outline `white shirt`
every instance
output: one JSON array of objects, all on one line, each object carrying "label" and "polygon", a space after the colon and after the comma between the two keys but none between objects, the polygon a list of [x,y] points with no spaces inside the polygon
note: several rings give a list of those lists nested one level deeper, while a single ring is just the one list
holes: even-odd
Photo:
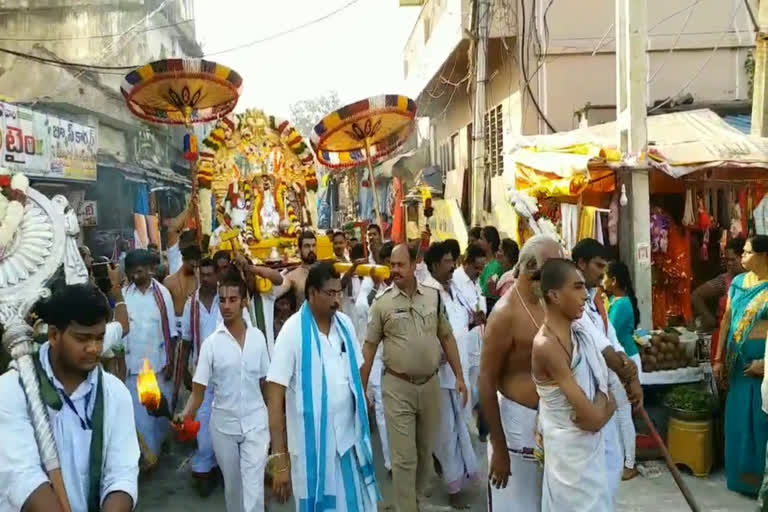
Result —
[{"label": "white shirt", "polygon": [[[469,318],[469,311],[458,301],[456,288],[451,284],[451,293],[448,293],[445,289],[432,275],[423,283],[427,286],[437,289],[439,292],[455,338],[463,369],[467,367],[466,335],[468,334]],[[454,389],[456,386],[456,379],[453,371],[449,364],[446,362],[439,366],[438,373],[441,387],[445,389]]]},{"label": "white shirt", "polygon": [[[356,439],[355,428],[355,404],[348,360],[347,350],[355,350],[358,367],[362,366],[363,359],[361,349],[358,343],[344,343],[339,322],[344,322],[351,336],[354,331],[351,320],[344,313],[337,313],[334,318],[328,336],[319,331],[322,356],[328,388],[329,417],[333,423],[333,433],[337,454],[342,455],[354,445]],[[294,424],[297,415],[295,398],[300,377],[297,373],[297,361],[301,354],[301,310],[291,316],[285,323],[277,338],[266,380],[286,387],[286,415],[291,426],[290,431],[295,433]]]},{"label": "white shirt", "polygon": [[178,242],[167,249],[168,271],[168,275],[172,275],[182,268],[183,260],[181,252]]},{"label": "white shirt", "polygon": [[[153,288],[151,284],[143,294],[134,283],[123,290],[123,294],[128,311],[131,329],[125,338],[126,354],[126,365],[128,374],[138,374],[143,366],[143,359],[147,358],[155,371],[159,372],[168,364],[165,347],[160,310],[155,299]],[[155,281],[160,288],[164,301],[171,338],[177,337],[176,320],[171,293],[161,284]]]},{"label": "white shirt", "polygon": [[[213,299],[209,311],[199,297],[199,288],[194,295],[197,300],[198,304],[200,324],[200,344],[206,339],[213,334],[216,329],[223,320],[220,310],[220,300],[217,293]],[[181,321],[181,338],[185,341],[191,341],[193,338],[193,330],[191,312],[192,297],[186,301]],[[247,309],[243,308],[243,317],[247,327],[252,327],[249,315]],[[196,346],[192,346],[192,360],[196,366],[198,355]]]},{"label": "white shirt", "polygon": [[[356,301],[355,308],[358,316],[366,327],[371,317],[370,310],[370,305],[368,302],[368,296],[373,289],[374,283],[370,277],[366,277],[362,280]],[[368,386],[380,386],[384,368],[382,356],[383,344],[379,344],[373,361],[369,378]],[[365,330],[364,328],[360,338],[361,344],[365,342]],[[380,289],[386,286],[382,283],[380,283]]]},{"label": "white shirt", "polygon": [[577,322],[588,320],[593,328],[594,335],[593,337],[597,343],[599,352],[610,346],[617,352],[626,352],[619,341],[616,334],[615,329],[610,321],[607,322],[607,332],[605,322],[595,303],[595,297],[598,289],[594,288],[588,291],[588,299],[585,308],[585,312]]},{"label": "white shirt", "polygon": [[122,342],[123,334],[123,329],[121,323],[114,321],[106,324],[105,334],[104,336],[102,354],[103,357],[114,357],[113,348]]},{"label": "white shirt", "polygon": [[268,429],[267,411],[261,391],[261,380],[267,376],[268,360],[264,335],[254,327],[247,328],[244,344],[242,348],[222,322],[209,337],[203,342],[193,382],[214,388],[213,413],[216,417],[215,427],[224,434],[233,435],[241,435],[255,429]]},{"label": "white shirt", "polygon": [[[27,410],[27,401],[16,371],[9,371],[0,377],[0,437],[2,444],[0,451],[0,512],[18,512],[34,490],[48,480],[40,459],[31,419]],[[104,430],[101,502],[112,492],[121,491],[130,495],[136,506],[138,494],[138,464],[140,453],[133,416],[132,399],[126,386],[110,373],[102,372],[104,404]],[[86,511],[89,485],[89,457],[92,430],[83,430],[80,418],[91,417],[95,403],[98,373],[95,369],[69,397],[77,413],[64,403],[59,411],[48,408],[68,499],[74,512]],[[57,389],[63,394],[63,387],[54,375],[49,362],[49,343],[44,343],[39,352],[43,368]]]},{"label": "white shirt", "polygon": [[486,308],[486,303],[485,298],[482,293],[482,290],[477,280],[473,282],[467,275],[463,266],[459,266],[453,273],[452,282],[455,288],[461,295],[459,300],[474,311],[478,310],[478,303],[480,311],[487,313]]}]

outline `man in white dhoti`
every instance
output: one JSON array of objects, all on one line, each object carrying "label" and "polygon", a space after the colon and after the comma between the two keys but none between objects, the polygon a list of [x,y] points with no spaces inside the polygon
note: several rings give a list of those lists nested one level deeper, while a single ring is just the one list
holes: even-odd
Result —
[{"label": "man in white dhoti", "polygon": [[[221,321],[218,292],[218,278],[213,259],[205,258],[200,261],[199,268],[200,287],[186,303],[183,312],[181,327],[181,334],[184,347],[183,361],[189,361],[189,381],[197,366],[203,341],[211,336]],[[217,465],[210,432],[210,418],[213,399],[213,386],[208,386],[202,403],[195,418],[200,424],[200,429],[197,435],[197,448],[191,460],[190,465],[196,488],[201,497],[207,497],[214,489],[217,481],[215,469]]]},{"label": "man in white dhoti", "polygon": [[[381,386],[384,369],[381,345],[376,352],[372,366],[368,384],[368,395],[373,406],[385,467],[391,476],[392,469],[388,435]],[[356,302],[357,317],[366,319],[363,326],[367,326],[370,316],[370,307],[376,295],[388,287],[391,283],[391,278],[377,284],[371,277],[364,277]],[[393,247],[393,242],[385,242],[379,249],[378,261],[382,265],[389,266]],[[365,332],[362,332],[361,346],[364,341]]]},{"label": "man in white dhoti", "polygon": [[341,279],[331,263],[319,263],[309,269],[305,286],[306,300],[298,311],[284,325],[278,336],[268,374],[267,398],[273,454],[273,491],[280,501],[285,501],[293,491],[297,511],[309,510],[346,512],[375,511],[381,497],[375,478],[366,402],[359,369],[363,362],[361,349],[354,335],[354,327],[349,317],[339,311],[342,296]]},{"label": "man in white dhoti", "polygon": [[125,258],[126,271],[132,283],[123,292],[130,320],[130,331],[124,339],[127,374],[126,384],[133,399],[133,409],[142,455],[142,470],[151,470],[156,466],[161,447],[169,431],[169,419],[150,415],[139,400],[137,384],[137,379],[146,359],[155,372],[160,390],[167,400],[172,411],[172,362],[177,337],[176,322],[171,294],[164,286],[151,277],[152,256],[148,251],[139,249],[131,252]]},{"label": "man in white dhoti", "polygon": [[515,284],[510,291],[499,300],[488,318],[483,345],[479,380],[481,411],[488,424],[490,436],[489,449],[489,510],[506,510],[510,503],[514,503],[516,512],[539,512],[541,505],[541,472],[534,457],[536,418],[539,399],[531,374],[531,355],[533,340],[544,319],[544,313],[539,294],[537,275],[542,266],[548,259],[561,256],[562,250],[557,241],[547,236],[539,235],[528,239],[520,254]]},{"label": "man in white dhoti", "polygon": [[210,431],[214,452],[224,479],[227,512],[264,512],[264,474],[269,446],[268,416],[262,393],[262,389],[268,366],[265,337],[259,330],[246,324],[243,315],[247,295],[246,286],[237,272],[232,272],[219,283],[219,307],[223,321],[202,344],[193,382],[192,393],[179,420],[194,418],[204,401],[207,389],[213,387],[213,408],[210,421]]},{"label": "man in white dhoti", "polygon": [[[487,259],[483,248],[475,244],[470,244],[465,251],[464,259],[454,272],[452,282],[457,292],[457,298],[472,316],[470,322],[470,330],[467,337],[467,352],[468,358],[465,372],[468,377],[467,382],[470,388],[472,399],[466,408],[468,421],[472,419],[472,411],[478,409],[479,399],[478,381],[483,329],[487,312],[485,299],[479,284],[479,278],[487,263]],[[484,426],[484,422],[478,416],[478,431],[482,441],[487,435],[487,430]]]},{"label": "man in white dhoti", "polygon": [[543,325],[537,334],[533,344],[532,369],[540,399],[539,420],[544,456],[544,474],[542,496],[542,512],[578,511],[583,512],[610,512],[614,510],[610,487],[606,486],[607,468],[604,427],[613,415],[616,405],[608,390],[608,369],[602,356],[589,338],[590,334],[574,325],[574,321],[582,316],[588,296],[583,275],[571,260],[556,258],[545,263],[541,272],[541,289],[546,305],[546,313]]},{"label": "man in white dhoti", "polygon": [[[448,491],[450,504],[455,508],[466,508],[461,500],[460,491],[477,476],[478,464],[465,419],[464,409],[461,398],[456,390],[456,377],[444,357],[438,372],[440,383],[440,424],[438,441],[435,446],[435,455],[440,465],[441,475]],[[458,299],[458,293],[451,283],[451,277],[454,272],[454,261],[449,245],[442,242],[434,242],[425,254],[425,261],[431,274],[423,283],[438,290],[441,296],[457,345],[463,369],[468,358],[466,345],[469,332],[469,313]]]},{"label": "man in white dhoti", "polygon": [[631,465],[634,465],[635,430],[632,418],[632,403],[642,402],[642,390],[638,377],[638,370],[634,363],[626,354],[606,313],[604,298],[598,287],[602,283],[607,265],[608,254],[604,246],[594,239],[586,238],[576,244],[572,251],[572,257],[584,276],[589,295],[584,316],[577,320],[582,329],[592,332],[590,339],[596,343],[597,349],[603,356],[609,369],[609,388],[615,398],[617,406],[616,414],[605,427],[608,474],[608,483],[613,499],[616,497],[625,465],[625,452],[629,452]]},{"label": "man in white dhoti", "polygon": [[[102,370],[99,364],[106,327],[111,311],[103,294],[91,285],[70,285],[59,290],[39,309],[41,318],[48,324],[48,340],[34,357],[41,390],[41,398],[46,405],[61,466],[61,472],[71,510],[78,511],[130,512],[137,503],[139,449],[134,422],[129,419],[132,415],[131,397],[124,384],[114,376]],[[32,421],[28,411],[27,400],[16,370],[11,370],[0,376],[0,488],[0,511],[7,512],[23,510],[27,512],[58,512],[62,509],[41,462]]]}]

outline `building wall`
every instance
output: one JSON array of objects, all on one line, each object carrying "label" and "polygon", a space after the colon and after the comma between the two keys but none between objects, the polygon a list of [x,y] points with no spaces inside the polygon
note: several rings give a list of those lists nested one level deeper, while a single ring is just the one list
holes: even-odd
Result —
[{"label": "building wall", "polygon": [[[23,41],[4,40],[1,46],[17,51],[57,60],[114,66],[126,66],[142,64],[158,58],[199,55],[200,49],[195,41],[194,22],[184,22],[193,18],[192,0],[175,0],[164,6],[160,0],[44,0],[33,2],[18,0],[0,0],[0,31],[6,39],[23,39]],[[125,108],[116,108],[123,101],[118,91],[125,72],[113,71],[80,73],[34,62],[20,57],[0,53],[0,93],[17,103],[52,101],[81,106],[88,110],[112,116],[116,121],[130,124],[134,122]],[[119,37],[101,37],[118,33]]]},{"label": "building wall", "polygon": [[[648,90],[649,104],[682,93],[691,93],[696,101],[723,101],[748,99],[748,80],[744,65],[748,54],[754,46],[754,33],[743,2],[730,2],[722,0],[703,0],[698,3],[687,0],[649,0],[648,5],[649,50],[647,55],[649,71]],[[540,102],[549,119],[558,131],[569,130],[578,127],[573,113],[588,103],[613,105],[616,101],[616,72],[614,34],[615,0],[583,0],[579,2],[562,2],[552,4],[547,17],[550,37],[544,65],[538,75],[535,85],[545,91]],[[541,123],[536,123],[531,133],[545,131]],[[603,17],[587,13],[606,13]],[[605,120],[613,120],[615,115]]]}]

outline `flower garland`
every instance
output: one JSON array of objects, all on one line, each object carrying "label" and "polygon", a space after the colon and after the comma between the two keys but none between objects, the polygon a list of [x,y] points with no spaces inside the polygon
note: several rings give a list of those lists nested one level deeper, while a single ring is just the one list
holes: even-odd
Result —
[{"label": "flower garland", "polygon": [[7,169],[0,168],[0,257],[5,252],[13,240],[17,230],[23,218],[24,212],[24,205],[29,184],[28,178],[23,173],[18,173],[12,176]]}]

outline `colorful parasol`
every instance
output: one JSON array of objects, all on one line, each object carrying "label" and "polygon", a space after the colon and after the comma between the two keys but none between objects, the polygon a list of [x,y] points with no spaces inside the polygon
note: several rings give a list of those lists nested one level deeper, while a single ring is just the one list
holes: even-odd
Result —
[{"label": "colorful parasol", "polygon": [[[121,91],[131,112],[141,119],[158,124],[185,125],[188,132],[184,140],[184,158],[190,161],[193,198],[197,198],[197,167],[198,149],[197,140],[192,130],[192,124],[214,121],[227,115],[234,109],[242,88],[242,78],[237,72],[225,66],[207,60],[174,58],[155,61],[133,70],[126,75],[121,86]],[[203,228],[200,219],[199,208],[195,207],[198,243],[200,245]]]},{"label": "colorful parasol", "polygon": [[326,166],[335,169],[355,167],[368,164],[377,218],[380,223],[380,211],[378,198],[375,192],[373,165],[381,161],[403,145],[413,129],[416,110],[416,103],[408,97],[398,95],[380,95],[356,102],[341,108],[325,116],[314,128],[311,135],[311,143],[319,161]]},{"label": "colorful parasol", "polygon": [[177,58],[156,61],[135,69],[126,75],[121,86],[121,91],[131,112],[145,121],[163,124],[181,124],[186,125],[216,120],[226,115],[234,109],[242,89],[242,78],[237,72],[225,66],[213,62],[200,59],[182,59]]}]

